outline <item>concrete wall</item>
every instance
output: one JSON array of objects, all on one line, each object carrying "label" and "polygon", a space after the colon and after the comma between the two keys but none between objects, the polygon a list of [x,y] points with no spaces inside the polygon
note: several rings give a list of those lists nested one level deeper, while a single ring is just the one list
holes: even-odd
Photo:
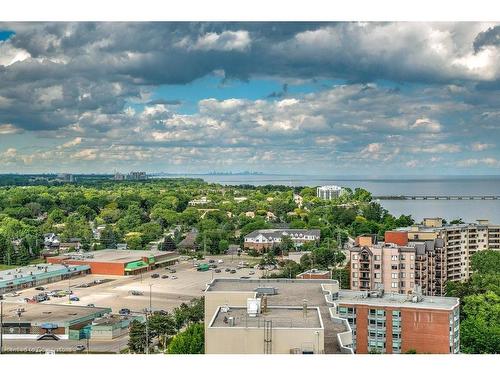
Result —
[{"label": "concrete wall", "polygon": [[[264,328],[227,327],[217,328],[208,328],[206,336],[205,349],[205,354],[264,354]],[[311,329],[291,328],[272,328],[272,342],[271,344],[272,354],[290,354],[291,350],[295,349],[308,350],[312,349],[317,354],[319,344],[319,352],[323,354],[324,348],[324,332],[322,328]]]}]

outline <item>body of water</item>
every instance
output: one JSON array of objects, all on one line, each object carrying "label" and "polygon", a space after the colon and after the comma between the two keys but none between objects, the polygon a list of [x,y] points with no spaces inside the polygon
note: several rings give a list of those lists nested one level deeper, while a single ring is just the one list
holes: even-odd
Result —
[{"label": "body of water", "polygon": [[[214,182],[229,185],[237,185],[241,184],[260,185],[315,186],[332,184],[352,188],[360,187],[370,191],[374,196],[401,195],[500,195],[500,176],[434,177],[394,178],[372,178],[368,179],[297,175],[185,175],[191,177],[201,178],[208,182]],[[493,223],[500,223],[500,200],[492,201],[476,200],[472,201],[464,200],[437,201],[431,200],[424,201],[402,200],[385,200],[380,202],[390,213],[396,216],[411,214],[415,220],[420,221],[425,217],[442,217],[448,220],[460,218],[467,222],[473,222],[479,219],[488,219]]]}]

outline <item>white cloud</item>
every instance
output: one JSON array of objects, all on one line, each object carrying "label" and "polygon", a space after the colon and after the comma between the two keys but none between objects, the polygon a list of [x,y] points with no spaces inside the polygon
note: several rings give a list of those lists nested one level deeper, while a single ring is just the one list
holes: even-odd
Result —
[{"label": "white cloud", "polygon": [[470,145],[470,150],[478,152],[490,149],[495,147],[495,144],[485,143],[477,142],[475,142]]},{"label": "white cloud", "polygon": [[438,121],[432,120],[428,118],[418,118],[411,126],[410,124],[410,129],[421,131],[424,131],[433,133],[437,133],[441,131],[442,127],[440,123]]},{"label": "white cloud", "polygon": [[202,50],[209,51],[207,50],[228,51],[245,51],[251,46],[251,40],[249,32],[245,30],[240,30],[238,31],[224,31],[221,33],[210,32],[200,36],[193,45],[189,39],[183,39],[178,45],[194,50]]},{"label": "white cloud", "polygon": [[58,149],[72,148],[82,143],[82,137],[77,137],[59,146],[58,145]]},{"label": "white cloud", "polygon": [[24,131],[21,129],[17,128],[11,124],[0,124],[0,135],[6,135],[22,133]]}]

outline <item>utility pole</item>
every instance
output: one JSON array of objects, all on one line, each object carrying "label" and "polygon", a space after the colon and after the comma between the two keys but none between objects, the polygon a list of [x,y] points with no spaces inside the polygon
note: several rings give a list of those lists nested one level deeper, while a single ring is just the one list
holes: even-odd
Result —
[{"label": "utility pole", "polygon": [[3,354],[3,301],[0,301],[0,354]]},{"label": "utility pole", "polygon": [[149,335],[148,320],[148,316],[147,312],[145,312],[145,316],[146,320],[145,321],[146,339],[145,350],[145,354],[149,354]]},{"label": "utility pole", "polygon": [[151,314],[152,310],[152,288],[153,284],[149,284],[149,311]]}]

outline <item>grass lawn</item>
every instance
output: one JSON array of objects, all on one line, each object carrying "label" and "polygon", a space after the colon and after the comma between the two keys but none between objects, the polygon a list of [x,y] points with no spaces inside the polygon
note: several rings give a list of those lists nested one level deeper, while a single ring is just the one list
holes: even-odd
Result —
[{"label": "grass lawn", "polygon": [[16,268],[18,266],[12,265],[10,265],[0,264],[0,271],[5,270]]}]

